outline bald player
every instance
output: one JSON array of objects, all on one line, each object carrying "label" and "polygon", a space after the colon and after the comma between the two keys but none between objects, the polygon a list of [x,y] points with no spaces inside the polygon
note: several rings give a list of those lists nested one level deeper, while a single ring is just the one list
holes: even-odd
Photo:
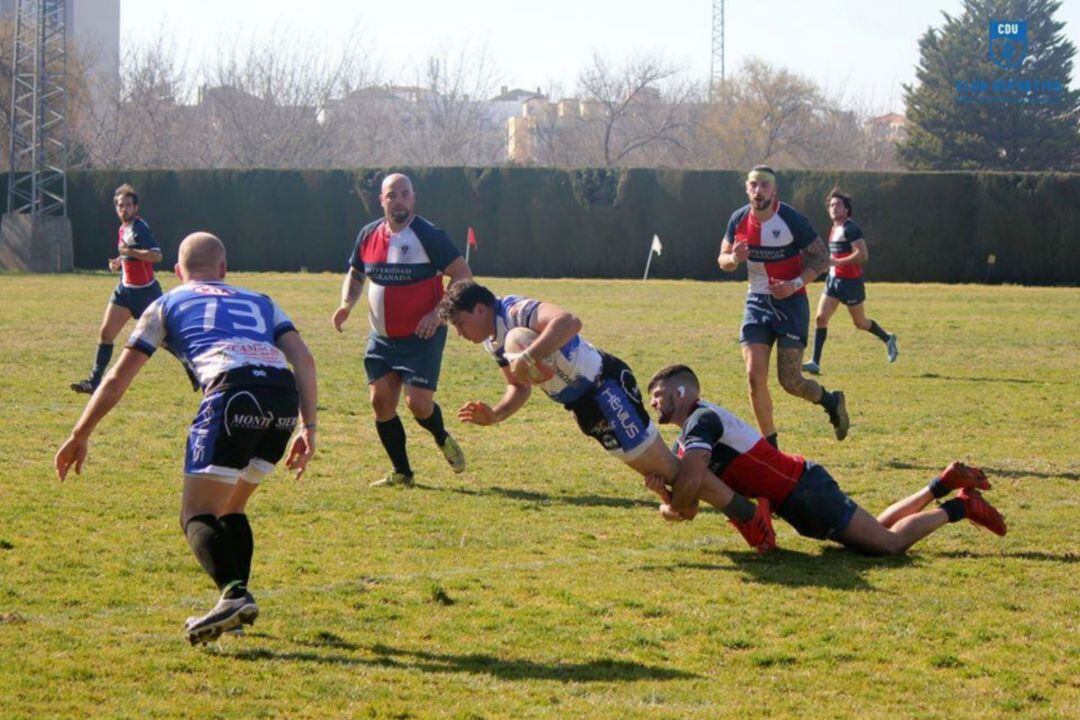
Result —
[{"label": "bald player", "polygon": [[202,231],[182,240],[176,272],[182,283],[152,303],[143,313],[120,358],[95,391],[70,436],[55,455],[55,469],[63,481],[72,467],[80,475],[93,429],[121,399],[132,381],[157,348],[166,345],[193,372],[205,394],[189,432],[185,456],[180,523],[193,553],[221,591],[220,600],[207,614],[189,619],[184,629],[191,644],[211,641],[223,633],[254,622],[259,610],[248,588],[254,543],[245,503],[283,455],[300,417],[300,428],[290,448],[286,465],[300,477],[315,449],[316,417],[316,368],[311,353],[286,314],[268,296],[225,284],[226,254],[220,239]]},{"label": "bald player", "polygon": [[363,227],[356,240],[342,287],[340,303],[332,316],[333,325],[340,333],[367,281],[370,332],[363,359],[377,434],[393,467],[386,476],[370,483],[371,487],[413,486],[414,476],[406,447],[406,431],[396,410],[403,390],[408,409],[419,424],[429,432],[454,472],[463,473],[467,463],[462,449],[445,428],[442,412],[434,397],[438,384],[447,329],[436,308],[444,293],[444,274],[452,284],[472,277],[470,269],[444,231],[415,213],[416,198],[410,178],[395,172],[383,179],[380,196],[384,217]]}]

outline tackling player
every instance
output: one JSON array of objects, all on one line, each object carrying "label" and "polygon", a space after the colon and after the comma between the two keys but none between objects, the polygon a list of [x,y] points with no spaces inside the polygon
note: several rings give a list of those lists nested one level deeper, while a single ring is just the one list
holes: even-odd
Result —
[{"label": "tackling player", "polygon": [[[711,502],[718,494],[716,477],[744,496],[768,498],[774,512],[794,527],[801,536],[838,541],[845,546],[871,554],[901,554],[918,541],[948,523],[967,519],[1003,537],[1007,530],[1004,518],[978,491],[991,489],[983,471],[954,461],[926,487],[886,508],[876,519],[849,498],[824,468],[799,456],[780,452],[746,423],[722,407],[702,400],[697,375],[686,365],[672,365],[659,370],[649,381],[650,403],[662,423],[682,426],[677,445],[680,460],[678,472],[671,484],[672,509],[678,512],[699,499]],[[934,500],[944,498],[956,489],[960,493],[933,509],[925,509]],[[650,487],[663,481],[653,476],[646,481]]]},{"label": "tackling player", "polygon": [[760,431],[773,446],[779,446],[768,384],[768,370],[773,343],[777,344],[778,379],[789,394],[823,406],[839,441],[845,438],[850,427],[843,391],[830,392],[814,381],[803,377],[801,370],[802,357],[807,343],[809,312],[805,286],[828,268],[828,251],[806,218],[788,205],[779,201],[775,175],[772,169],[764,165],[753,168],[747,175],[745,188],[750,203],[733,213],[729,221],[718,259],[721,270],[733,273],[742,262],[747,263],[749,284],[740,334],[743,358],[746,365],[752,408]]},{"label": "tackling player", "polygon": [[99,342],[93,366],[88,377],[70,385],[72,391],[89,394],[97,388],[112,356],[115,337],[131,318],[138,320],[145,309],[163,293],[154,275],[153,264],[161,262],[162,254],[146,222],[139,214],[139,196],[131,185],[125,183],[117,188],[114,194],[115,210],[121,222],[117,240],[118,257],[108,259],[109,270],[120,272],[120,278],[106,309],[99,331]]},{"label": "tackling player", "polygon": [[190,430],[185,454],[181,525],[194,555],[222,592],[219,602],[205,615],[189,619],[184,629],[191,644],[210,641],[224,632],[255,621],[259,611],[248,586],[254,543],[245,508],[247,500],[283,456],[300,414],[302,426],[292,444],[286,464],[300,477],[314,451],[316,426],[316,372],[313,357],[287,315],[267,296],[225,284],[226,258],[222,241],[208,233],[194,233],[181,242],[176,272],[182,283],[151,304],[141,318],[118,361],[95,392],[69,437],[56,454],[55,468],[62,481],[72,466],[80,475],[92,430],[122,398],[132,381],[156,349],[165,343],[196,374],[205,394]]},{"label": "tackling player", "polygon": [[[533,383],[528,376],[539,358],[555,356],[553,376],[538,385],[543,392],[573,414],[581,431],[599,442],[608,452],[644,476],[654,474],[671,480],[678,472],[678,461],[666,447],[642,402],[639,388],[630,368],[621,359],[600,350],[579,335],[583,325],[577,317],[556,305],[520,296],[496,297],[489,289],[470,280],[451,286],[439,304],[440,316],[452,324],[460,337],[484,346],[501,369],[507,383],[503,397],[494,405],[472,400],[459,409],[458,419],[486,427],[504,421],[522,407],[530,396]],[[734,523],[751,546],[764,550],[776,543],[766,505],[757,506],[718,482],[711,500]],[[530,346],[516,358],[506,357],[505,340],[509,329],[525,327],[539,334]],[[663,488],[653,488],[662,498],[661,512],[668,520],[691,518],[697,507],[687,502],[675,513],[668,504],[670,498]]]},{"label": "tackling player", "polygon": [[898,356],[897,336],[886,332],[873,320],[867,318],[864,310],[865,290],[862,266],[868,261],[869,255],[862,231],[851,218],[853,210],[853,197],[834,187],[826,199],[832,226],[829,237],[830,267],[826,284],[820,299],[816,315],[813,360],[803,364],[803,370],[815,375],[820,374],[820,361],[828,330],[828,322],[840,303],[844,304],[857,328],[871,333],[886,344],[888,363],[894,363]]}]

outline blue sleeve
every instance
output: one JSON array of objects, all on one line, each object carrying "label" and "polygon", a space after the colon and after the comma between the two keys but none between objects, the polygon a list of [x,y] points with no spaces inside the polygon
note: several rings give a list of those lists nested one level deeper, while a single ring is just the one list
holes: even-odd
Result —
[{"label": "blue sleeve", "polygon": [[847,241],[851,242],[864,239],[864,236],[859,226],[851,221],[845,222],[844,231],[844,236]]},{"label": "blue sleeve", "polygon": [[148,225],[141,219],[139,219],[132,225],[133,235],[135,239],[134,247],[138,249],[145,250],[160,251],[155,239]]},{"label": "blue sleeve", "polygon": [[731,243],[735,243],[735,235],[738,225],[744,214],[741,208],[732,214],[728,222],[725,234],[724,239]]},{"label": "blue sleeve", "polygon": [[413,229],[432,263],[439,271],[443,271],[458,258],[462,256],[460,252],[442,229],[417,217]]},{"label": "blue sleeve", "polygon": [[697,449],[706,449],[711,450],[723,435],[723,425],[719,416],[714,412],[706,408],[699,408],[687,419],[682,434],[682,445],[684,450]]},{"label": "blue sleeve", "polygon": [[362,228],[355,241],[352,252],[348,260],[348,267],[362,275],[366,273],[361,257],[361,252],[364,240],[371,233],[372,225],[369,225]]},{"label": "blue sleeve", "polygon": [[792,232],[794,239],[794,246],[800,250],[809,246],[819,236],[806,217],[786,204],[780,204],[779,213]]}]

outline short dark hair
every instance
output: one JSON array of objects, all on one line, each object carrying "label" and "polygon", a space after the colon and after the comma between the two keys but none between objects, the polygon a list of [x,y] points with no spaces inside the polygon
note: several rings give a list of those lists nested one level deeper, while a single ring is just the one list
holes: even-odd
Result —
[{"label": "short dark hair", "polygon": [[655,386],[674,377],[685,376],[689,378],[696,387],[700,388],[700,383],[695,373],[689,366],[682,364],[673,364],[665,367],[656,372],[649,381],[647,391],[651,393]]},{"label": "short dark hair", "polygon": [[845,207],[849,216],[853,216],[853,197],[849,194],[845,193],[838,187],[834,187],[830,192],[826,198],[827,203],[833,198],[839,198]]},{"label": "short dark hair", "polygon": [[464,311],[471,312],[480,304],[493,308],[495,304],[495,296],[488,288],[471,280],[466,280],[451,284],[437,306],[439,318],[443,320],[451,320],[456,313]]},{"label": "short dark hair", "polygon": [[136,206],[139,205],[139,197],[134,187],[131,184],[125,183],[114,190],[114,203],[117,198],[126,197],[131,197],[133,202]]}]

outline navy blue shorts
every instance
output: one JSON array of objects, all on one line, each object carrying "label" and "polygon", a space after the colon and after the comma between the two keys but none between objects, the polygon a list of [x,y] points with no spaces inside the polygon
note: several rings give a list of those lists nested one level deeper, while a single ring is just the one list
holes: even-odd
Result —
[{"label": "navy blue shorts", "polygon": [[829,276],[826,281],[824,294],[837,299],[843,304],[847,306],[857,305],[865,301],[865,285],[862,278],[844,278]]},{"label": "navy blue shorts", "polygon": [[363,362],[369,384],[393,372],[397,373],[405,384],[434,391],[437,389],[443,352],[447,336],[447,327],[442,324],[431,338],[423,339],[413,335],[403,338],[388,338],[370,334]]},{"label": "navy blue shorts", "polygon": [[800,535],[817,539],[839,541],[849,525],[858,506],[841,490],[836,482],[822,466],[807,462],[807,469],[792,491],[776,511],[778,515],[794,527]]},{"label": "navy blue shorts", "polygon": [[595,386],[579,399],[565,405],[573,414],[582,432],[598,441],[611,454],[626,462],[632,461],[641,455],[659,434],[644,405],[637,382],[630,369],[621,359],[603,352],[603,366]]},{"label": "navy blue shorts", "polygon": [[139,319],[148,306],[163,294],[159,282],[155,280],[150,284],[143,287],[135,288],[124,286],[121,282],[116,286],[110,299],[110,303],[123,307],[129,310],[135,320]]},{"label": "navy blue shorts", "polygon": [[740,334],[741,345],[754,344],[763,344],[771,346],[775,341],[780,348],[805,348],[807,344],[809,317],[809,303],[805,293],[800,293],[781,300],[775,298],[769,294],[750,293],[746,297],[744,313]]},{"label": "navy blue shorts", "polygon": [[212,475],[231,482],[242,475],[247,482],[256,482],[271,471],[284,454],[290,437],[297,423],[298,409],[298,394],[294,388],[238,386],[214,393],[204,398],[191,426],[185,456],[185,475]]}]

